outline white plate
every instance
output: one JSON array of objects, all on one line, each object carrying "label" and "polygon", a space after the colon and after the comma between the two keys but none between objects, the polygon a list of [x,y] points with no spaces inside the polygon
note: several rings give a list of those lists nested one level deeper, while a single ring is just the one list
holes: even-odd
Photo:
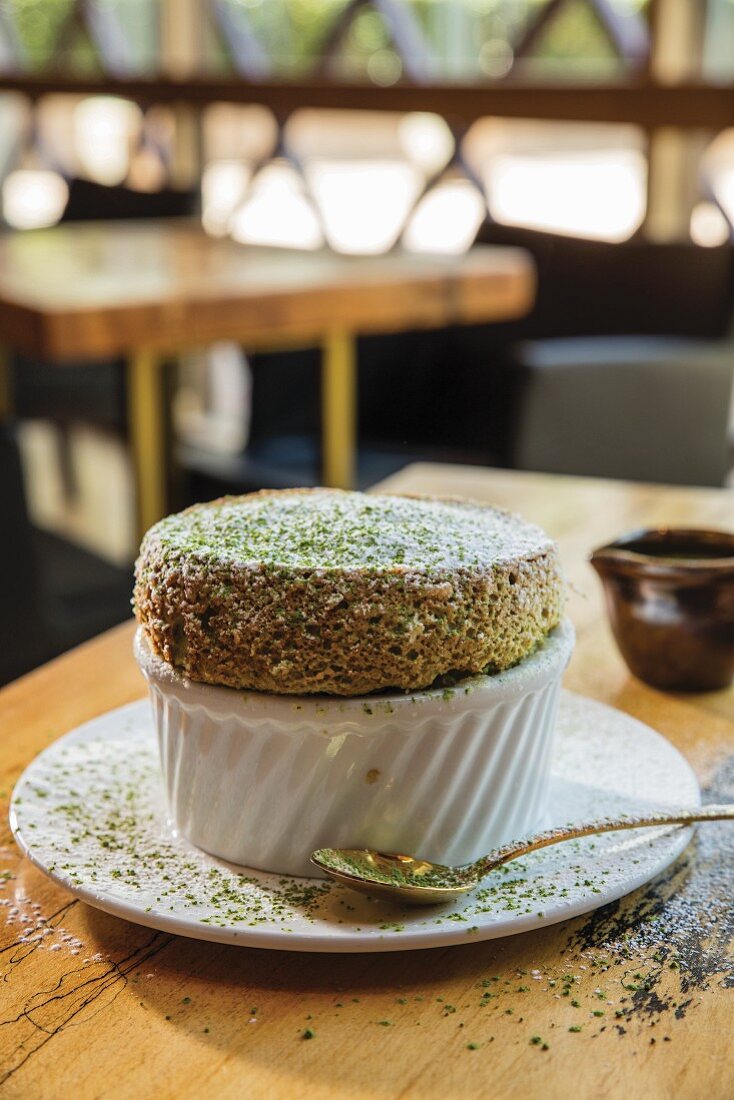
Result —
[{"label": "white plate", "polygon": [[[329,952],[398,950],[451,945],[508,935],[552,924],[597,908],[639,887],[667,867],[684,849],[691,836],[690,828],[658,828],[615,833],[565,843],[513,862],[489,878],[479,890],[454,904],[432,909],[404,908],[366,898],[323,880],[291,878],[235,867],[195,849],[175,833],[166,817],[154,730],[148,701],[143,700],[103,715],[62,737],[31,762],[16,786],[10,812],[11,827],[24,855],[54,880],[91,905],[142,925],[196,938],[264,948]],[[662,736],[621,712],[579,696],[563,693],[559,713],[548,825],[645,808],[699,804],[698,782],[685,760]]]}]

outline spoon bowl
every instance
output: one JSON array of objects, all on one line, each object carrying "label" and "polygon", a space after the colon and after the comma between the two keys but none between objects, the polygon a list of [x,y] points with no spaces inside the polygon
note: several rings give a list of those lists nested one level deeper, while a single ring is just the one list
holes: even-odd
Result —
[{"label": "spoon bowl", "polygon": [[384,853],[366,849],[322,849],[312,853],[311,862],[325,873],[352,889],[374,896],[384,897],[392,901],[404,901],[414,905],[428,905],[446,903],[475,888],[477,883],[471,874],[465,883],[461,876],[466,873],[463,868],[453,868],[397,853]]},{"label": "spoon bowl", "polygon": [[569,840],[611,831],[677,825],[688,825],[696,822],[718,820],[734,820],[734,804],[716,805],[599,819],[585,823],[562,826],[519,841],[513,841],[464,867],[448,867],[404,854],[379,852],[369,849],[319,849],[312,854],[311,861],[322,872],[352,889],[373,896],[414,905],[431,905],[448,903],[475,889],[484,877],[504,864],[542,848]]}]

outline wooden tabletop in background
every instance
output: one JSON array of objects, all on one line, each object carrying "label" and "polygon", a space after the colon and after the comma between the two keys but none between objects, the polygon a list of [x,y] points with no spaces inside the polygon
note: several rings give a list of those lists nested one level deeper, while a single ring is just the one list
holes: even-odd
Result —
[{"label": "wooden tabletop in background", "polygon": [[[22,768],[51,740],[95,715],[144,694],[130,651],[132,626],[128,623],[13,684],[0,694],[0,786],[3,800],[0,872],[5,878],[0,915],[0,1074],[4,1095],[27,1098],[122,1096],[140,1097],[365,1098],[624,1098],[628,1100],[731,1100],[734,1090],[731,1038],[734,1033],[734,832],[728,824],[703,826],[682,859],[649,886],[586,917],[512,938],[435,950],[359,956],[297,955],[190,941],[123,922],[76,901],[19,857],[5,824],[7,797]],[[686,696],[660,693],[631,678],[616,651],[603,614],[597,581],[585,560],[590,548],[638,525],[666,523],[734,527],[734,493],[714,490],[676,489],[455,467],[415,466],[386,482],[394,490],[469,496],[519,510],[558,538],[575,593],[569,607],[579,638],[565,684],[637,716],[669,737],[693,765],[709,798],[734,801],[734,691]],[[20,941],[24,917],[38,914],[77,937],[81,947],[50,951]]]},{"label": "wooden tabletop in background", "polygon": [[0,341],[19,351],[56,359],[112,356],[140,349],[169,352],[221,340],[235,340],[248,345],[292,341],[304,347],[337,326],[357,334],[502,321],[522,316],[531,307],[536,289],[533,259],[522,249],[480,245],[459,256],[436,256],[398,251],[375,257],[341,255],[324,249],[312,252],[250,246],[207,235],[197,222],[173,220],[149,221],[84,223],[0,236]]}]

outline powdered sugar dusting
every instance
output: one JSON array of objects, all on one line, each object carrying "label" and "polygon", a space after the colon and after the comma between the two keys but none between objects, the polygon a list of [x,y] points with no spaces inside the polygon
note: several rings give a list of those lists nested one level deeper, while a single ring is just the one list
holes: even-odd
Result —
[{"label": "powdered sugar dusting", "polygon": [[192,556],[199,560],[215,557],[220,561],[298,568],[400,568],[424,570],[473,567],[516,560],[549,549],[552,541],[538,528],[503,510],[476,504],[321,490],[235,498],[197,506],[162,520],[147,535],[171,553]]}]

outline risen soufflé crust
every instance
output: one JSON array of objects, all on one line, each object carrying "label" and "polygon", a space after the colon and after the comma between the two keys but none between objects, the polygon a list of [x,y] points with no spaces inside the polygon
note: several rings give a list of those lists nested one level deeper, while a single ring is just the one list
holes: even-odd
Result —
[{"label": "risen souffl\u00e9 crust", "polygon": [[565,595],[556,546],[540,529],[505,511],[467,501],[380,495],[319,489],[263,492],[217,500],[163,519],[145,534],[136,568],[134,607],[154,652],[191,680],[237,688],[285,694],[323,693],[352,696],[388,689],[419,690],[446,675],[502,671],[526,657],[561,620]]}]

